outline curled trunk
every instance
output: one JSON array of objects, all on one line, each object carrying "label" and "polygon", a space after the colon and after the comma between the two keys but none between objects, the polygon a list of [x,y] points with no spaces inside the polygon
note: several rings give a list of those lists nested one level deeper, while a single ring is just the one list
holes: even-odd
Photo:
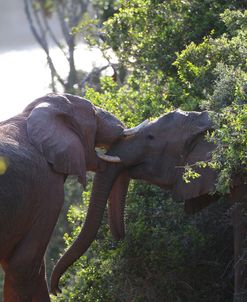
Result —
[{"label": "curled trunk", "polygon": [[106,204],[108,198],[113,184],[115,180],[122,170],[122,166],[117,164],[108,164],[106,170],[103,172],[96,173],[94,180],[92,192],[89,206],[85,222],[83,227],[81,231],[76,239],[71,246],[59,260],[56,265],[52,273],[51,280],[51,291],[55,296],[60,290],[58,286],[60,278],[70,265],[71,265],[84,254],[89,247],[96,236],[99,228],[101,224],[104,211]]}]

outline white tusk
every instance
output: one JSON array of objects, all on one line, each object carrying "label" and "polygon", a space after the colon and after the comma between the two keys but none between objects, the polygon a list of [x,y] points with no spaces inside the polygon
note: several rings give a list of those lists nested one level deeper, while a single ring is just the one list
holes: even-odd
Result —
[{"label": "white tusk", "polygon": [[98,154],[98,157],[105,161],[114,163],[118,163],[122,161],[121,160],[118,156],[112,156],[104,154]]},{"label": "white tusk", "polygon": [[138,132],[148,124],[150,122],[147,120],[143,121],[142,123],[135,127],[128,129],[123,130],[123,134],[126,136],[128,136],[136,134]]}]

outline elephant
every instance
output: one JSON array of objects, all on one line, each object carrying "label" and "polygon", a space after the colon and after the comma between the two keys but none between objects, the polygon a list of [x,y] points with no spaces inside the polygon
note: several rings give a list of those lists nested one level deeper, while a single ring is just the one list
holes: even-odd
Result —
[{"label": "elephant", "polygon": [[[140,179],[170,191],[174,201],[184,202],[186,211],[192,213],[200,210],[219,199],[219,195],[215,191],[215,185],[217,178],[217,171],[208,167],[202,168],[194,164],[201,161],[208,162],[216,146],[205,138],[205,133],[213,131],[213,124],[207,111],[199,112],[194,111],[188,112],[178,109],[165,114],[157,119],[147,123],[136,133],[120,139],[113,144],[107,154],[111,156],[118,156],[122,161],[118,163],[108,163],[106,169],[96,173],[93,186],[90,203],[100,203],[103,212],[108,199],[108,208],[109,220],[112,234],[118,240],[124,238],[124,205],[130,179]],[[56,265],[51,278],[52,292],[56,294],[59,290],[58,283],[60,277],[65,270],[86,251],[89,245],[85,247],[81,243],[88,235],[83,228],[77,239],[72,246]],[[244,281],[238,259],[241,247],[243,236],[236,233],[238,228],[235,228],[235,293],[238,294],[244,288]],[[247,185],[241,178],[235,178],[230,192],[227,197],[232,201],[247,201]],[[191,165],[200,174],[199,178],[193,179],[187,184],[183,178],[185,165]],[[236,211],[234,215],[236,224],[240,213]],[[105,178],[105,183],[99,181]],[[98,228],[101,223],[96,223]],[[99,192],[105,193],[99,196]]]},{"label": "elephant", "polygon": [[[0,263],[5,273],[4,286],[4,302],[46,302],[50,301],[45,271],[44,254],[64,201],[64,183],[68,175],[74,175],[82,185],[86,186],[86,171],[103,171],[108,160],[116,163],[120,159],[102,154],[98,157],[95,147],[108,149],[113,143],[124,135],[125,127],[115,116],[102,109],[95,106],[87,100],[75,95],[67,94],[52,93],[37,99],[28,105],[20,114],[0,123]],[[92,205],[89,216],[96,221],[100,219],[101,210]],[[87,229],[88,234],[95,233],[88,224]],[[84,242],[91,241],[91,234]]]}]

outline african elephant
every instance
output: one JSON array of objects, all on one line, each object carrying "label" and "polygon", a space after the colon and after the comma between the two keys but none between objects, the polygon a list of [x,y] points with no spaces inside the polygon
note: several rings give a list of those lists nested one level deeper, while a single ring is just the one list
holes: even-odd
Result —
[{"label": "african elephant", "polygon": [[[123,135],[125,130],[123,124],[111,114],[93,105],[88,101],[77,96],[66,94],[50,94],[36,100],[27,106],[22,113],[0,123],[0,263],[5,273],[4,288],[4,302],[50,302],[45,274],[44,254],[64,200],[64,181],[68,175],[78,176],[78,181],[86,185],[86,170],[96,171],[104,170],[105,160],[118,161],[118,158],[101,155],[102,159],[96,155],[95,146],[108,148]],[[89,215],[96,222],[101,219],[101,210],[92,204]],[[95,232],[95,227],[92,223],[86,227],[88,235],[83,244],[87,245],[87,241],[91,242],[91,238]]]},{"label": "african elephant", "polygon": [[[114,164],[108,163],[106,170],[96,173],[94,183],[91,199],[92,204],[100,199],[103,210],[107,200],[109,197],[109,212],[110,224],[112,233],[116,239],[120,239],[124,237],[124,204],[130,178],[137,179],[141,179],[171,191],[172,197],[175,201],[184,201],[187,212],[195,212],[205,207],[219,198],[218,194],[213,194],[217,177],[217,172],[209,167],[204,168],[194,167],[201,176],[186,184],[183,178],[185,164],[194,166],[195,162],[210,160],[212,152],[216,146],[205,139],[205,133],[212,130],[212,123],[207,112],[185,112],[180,110],[176,110],[162,116],[156,120],[148,123],[136,134],[121,139],[112,145],[107,154],[120,157],[121,163]],[[60,260],[54,270],[52,277],[52,289],[54,293],[58,290],[58,282],[61,274],[85,251],[79,244],[75,244]],[[247,201],[247,185],[237,179],[229,197],[235,201]],[[238,292],[243,288],[243,277],[239,282],[240,269],[235,265],[235,291]],[[235,239],[235,260],[237,263],[238,255],[238,251],[241,246],[241,240]],[[98,192],[105,191],[104,195],[98,197]],[[105,179],[105,184],[99,181]],[[107,173],[108,178],[104,177]]]}]

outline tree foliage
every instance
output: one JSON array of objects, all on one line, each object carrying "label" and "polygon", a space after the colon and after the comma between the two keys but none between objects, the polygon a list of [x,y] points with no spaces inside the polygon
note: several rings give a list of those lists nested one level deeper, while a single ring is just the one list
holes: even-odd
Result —
[{"label": "tree foliage", "polygon": [[192,41],[196,43],[201,42],[204,37],[214,30],[216,35],[221,34],[224,30],[224,25],[219,18],[219,14],[223,12],[226,8],[232,7],[236,8],[245,6],[246,4],[235,1],[203,1],[198,0],[190,1],[181,1],[177,0],[167,1],[136,0],[132,1],[121,1],[121,6],[118,12],[104,24],[103,32],[105,36],[107,43],[117,54],[118,58],[126,64],[136,69],[140,69],[148,73],[160,70],[166,73],[175,71],[172,64],[176,58],[176,53],[184,49],[186,45]]}]

